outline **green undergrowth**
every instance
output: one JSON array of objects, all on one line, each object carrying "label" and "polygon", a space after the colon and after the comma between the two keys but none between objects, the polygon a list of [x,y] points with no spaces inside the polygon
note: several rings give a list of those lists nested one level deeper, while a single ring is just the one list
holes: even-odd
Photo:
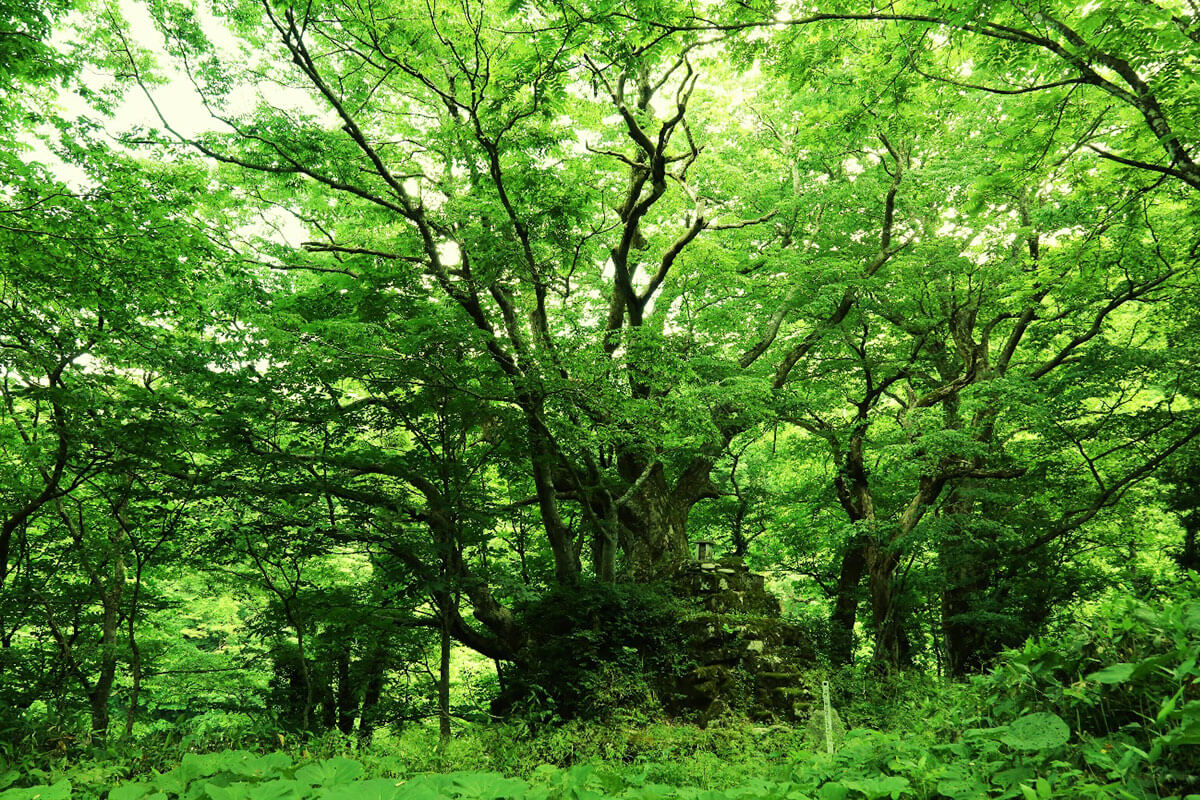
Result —
[{"label": "green undergrowth", "polygon": [[[110,800],[472,800],[760,800],[856,800],[860,798],[1074,798],[1140,798],[1161,796],[1154,787],[1114,775],[1087,774],[1070,766],[1066,745],[1071,733],[1060,717],[1036,711],[1000,729],[974,731],[959,742],[939,745],[872,730],[851,730],[835,754],[795,751],[784,753],[762,752],[724,770],[714,757],[707,770],[699,765],[720,751],[704,750],[682,753],[676,761],[650,761],[650,750],[628,761],[595,759],[566,768],[542,763],[519,777],[495,771],[461,770],[412,774],[410,763],[369,752],[361,759],[296,757],[280,750],[258,755],[247,750],[185,755],[175,768],[125,781],[82,768],[49,784],[0,792],[1,800],[59,800],[106,797]],[[454,755],[454,745],[437,756],[445,765]],[[788,729],[775,736],[779,740],[793,738],[797,733]],[[736,730],[717,729],[731,739],[742,738]],[[759,775],[746,774],[751,763],[758,767]],[[668,749],[653,754],[667,757]]]},{"label": "green undergrowth", "polygon": [[367,746],[342,736],[274,743],[278,746],[196,752],[205,743],[191,738],[167,748],[148,741],[109,752],[79,750],[54,757],[13,754],[0,772],[0,800],[478,800],[876,800],[1006,800],[1200,798],[1200,602],[1192,588],[1166,603],[1120,600],[1053,640],[1031,642],[1006,656],[993,672],[964,683],[921,682],[909,676],[881,680],[865,672],[832,676],[842,714],[850,728],[830,755],[805,726],[756,726],[728,719],[705,729],[632,717],[534,728],[519,722],[464,726],[444,745],[428,727],[412,726],[397,734],[382,732]]}]

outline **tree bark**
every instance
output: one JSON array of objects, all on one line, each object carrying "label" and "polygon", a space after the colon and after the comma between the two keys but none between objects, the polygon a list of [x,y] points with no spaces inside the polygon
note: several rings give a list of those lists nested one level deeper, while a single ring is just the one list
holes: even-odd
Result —
[{"label": "tree bark", "polygon": [[1191,520],[1184,520],[1185,533],[1183,547],[1176,560],[1182,570],[1187,571],[1200,570],[1200,548],[1197,535],[1200,531],[1200,524]]},{"label": "tree bark", "polygon": [[[351,672],[351,658],[349,646],[338,651],[336,667],[337,671],[337,691],[336,695],[337,717],[337,728],[342,733],[348,735],[354,730],[357,707],[357,687],[352,679]],[[349,631],[344,632],[348,646],[350,642]]]},{"label": "tree bark", "polygon": [[945,504],[944,513],[954,518],[954,524],[950,532],[941,539],[938,552],[943,574],[942,609],[942,625],[948,672],[953,677],[960,677],[982,669],[998,647],[989,644],[988,625],[972,617],[977,615],[981,601],[988,593],[994,574],[999,567],[996,550],[980,538],[980,532],[964,529],[962,522],[988,511],[965,497],[960,485]]},{"label": "tree bark", "polygon": [[635,582],[648,582],[671,575],[687,557],[689,549],[686,534],[686,523],[690,509],[676,505],[669,497],[659,495],[641,498],[639,513],[622,514],[622,532],[627,572]]},{"label": "tree bark", "polygon": [[[618,512],[620,527],[620,545],[625,557],[625,572],[634,582],[648,582],[670,576],[690,558],[690,547],[687,536],[687,521],[692,507],[702,499],[717,496],[710,479],[712,463],[706,459],[696,459],[681,474],[672,487],[661,464],[652,465],[650,473],[628,502]],[[644,467],[631,460],[620,465],[622,476],[632,483],[638,479]]]},{"label": "tree bark", "polygon": [[370,739],[376,726],[379,708],[386,676],[388,644],[387,637],[381,637],[374,647],[364,670],[364,690],[362,702],[360,707],[357,733],[360,739],[365,741]]},{"label": "tree bark", "polygon": [[438,703],[439,737],[442,743],[448,742],[452,735],[450,708],[450,673],[451,641],[448,613],[443,610],[442,617],[442,624],[440,632],[440,650],[438,684]]},{"label": "tree bark", "polygon": [[900,562],[900,554],[885,544],[874,542],[868,546],[866,557],[872,607],[875,645],[874,660],[890,668],[900,668],[908,665],[909,654],[909,644],[903,630],[903,611],[900,607],[895,575]]},{"label": "tree bark", "polygon": [[835,492],[851,523],[856,525],[865,524],[869,532],[853,535],[843,552],[830,620],[830,658],[836,664],[850,664],[853,659],[854,628],[856,624],[859,599],[859,585],[868,566],[871,539],[876,535],[877,518],[864,457],[865,438],[867,431],[866,406],[860,406],[858,423],[851,434],[850,444],[843,455],[834,438],[830,439],[839,471],[834,480]]},{"label": "tree bark", "polygon": [[854,632],[859,602],[859,589],[866,566],[867,549],[866,542],[860,537],[856,537],[847,546],[843,554],[830,621],[829,653],[832,663],[839,665],[847,665],[853,662]]}]

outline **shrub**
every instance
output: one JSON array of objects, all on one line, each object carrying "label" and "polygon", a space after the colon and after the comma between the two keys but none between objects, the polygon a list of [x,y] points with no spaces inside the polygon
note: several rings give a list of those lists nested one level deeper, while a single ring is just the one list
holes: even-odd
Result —
[{"label": "shrub", "polygon": [[1056,730],[1069,730],[1071,746],[1060,753],[1064,769],[1096,782],[1118,781],[1133,797],[1196,793],[1200,787],[1200,682],[1200,604],[1193,583],[1162,602],[1151,603],[1127,597],[1112,601],[1056,638],[1029,641],[1021,650],[1008,651],[991,674],[979,678],[942,705],[940,737],[975,745],[962,752],[978,755],[981,743],[991,738],[1003,742],[1022,736],[1021,720],[1054,718]]},{"label": "shrub", "polygon": [[657,708],[661,690],[687,667],[686,644],[680,625],[682,606],[662,587],[588,582],[575,587],[556,589],[519,611],[530,640],[519,661],[506,673],[507,684],[494,709],[502,713],[514,710],[538,721],[579,718],[590,719],[606,718],[618,712],[652,711]]}]

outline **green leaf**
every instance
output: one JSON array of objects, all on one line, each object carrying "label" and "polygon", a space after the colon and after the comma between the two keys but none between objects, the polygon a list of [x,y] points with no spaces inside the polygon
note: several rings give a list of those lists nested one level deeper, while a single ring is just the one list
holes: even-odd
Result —
[{"label": "green leaf", "polygon": [[1017,719],[1010,726],[1002,741],[1014,749],[1033,751],[1054,748],[1066,743],[1070,737],[1070,728],[1061,718],[1051,712],[1036,712]]},{"label": "green leaf", "polygon": [[954,800],[979,800],[987,796],[987,787],[973,778],[965,776],[959,777],[942,778],[935,786],[938,793]]},{"label": "green leaf", "polygon": [[313,786],[335,786],[348,783],[362,776],[363,772],[363,767],[359,762],[344,758],[332,758],[319,763],[306,765],[295,772],[295,779],[300,782]]},{"label": "green leaf", "polygon": [[412,793],[405,791],[403,783],[390,779],[371,779],[373,780],[358,781],[329,788],[323,791],[321,800],[393,800],[402,797],[406,800],[427,796],[420,792]]},{"label": "green leaf", "polygon": [[998,786],[1010,789],[1021,782],[1034,777],[1034,772],[1032,768],[1027,766],[1019,766],[999,771],[991,776],[991,782]]},{"label": "green leaf", "polygon": [[1117,684],[1122,683],[1130,679],[1136,668],[1136,664],[1125,662],[1114,664],[1092,673],[1086,676],[1086,680],[1107,684]]},{"label": "green leaf", "polygon": [[0,800],[69,800],[71,793],[71,784],[69,780],[63,779],[51,785],[40,785],[26,788],[6,790],[0,793]]},{"label": "green leaf", "polygon": [[817,795],[820,800],[845,800],[849,797],[850,789],[840,782],[831,782],[826,783],[818,790]]},{"label": "green leaf", "polygon": [[153,787],[153,783],[147,782],[134,782],[115,787],[110,790],[108,796],[108,800],[138,800],[146,795]]},{"label": "green leaf", "polygon": [[273,780],[251,787],[247,792],[249,800],[298,800],[308,794],[297,780]]},{"label": "green leaf", "polygon": [[884,776],[842,782],[846,787],[863,793],[870,800],[878,800],[887,797],[897,800],[910,788],[910,782],[906,778],[898,776]]},{"label": "green leaf", "polygon": [[1184,690],[1182,686],[1174,695],[1166,700],[1162,705],[1155,719],[1155,724],[1161,724],[1175,711],[1178,701],[1181,697]]},{"label": "green leaf", "polygon": [[496,800],[500,798],[519,798],[529,789],[529,784],[519,779],[509,779],[495,773],[486,772],[478,773],[465,772],[454,775],[453,786],[463,798],[486,798],[486,800]]},{"label": "green leaf", "polygon": [[1194,601],[1185,605],[1183,610],[1182,621],[1184,627],[1192,631],[1200,631],[1200,601]]},{"label": "green leaf", "polygon": [[1200,745],[1200,720],[1187,723],[1169,734],[1169,741],[1175,745]]}]

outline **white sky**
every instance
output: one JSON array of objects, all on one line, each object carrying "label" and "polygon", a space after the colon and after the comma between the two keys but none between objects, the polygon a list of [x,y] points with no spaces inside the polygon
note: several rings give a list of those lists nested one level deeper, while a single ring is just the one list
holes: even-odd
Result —
[{"label": "white sky", "polygon": [[[156,28],[145,3],[134,0],[119,0],[118,8],[128,24],[126,34],[134,46],[148,50],[157,56],[158,73],[167,83],[148,87],[154,104],[137,87],[130,87],[112,117],[100,113],[75,91],[64,90],[59,93],[58,103],[67,118],[87,117],[99,122],[111,136],[138,127],[156,129],[167,135],[155,110],[155,105],[175,130],[185,137],[194,137],[207,132],[228,131],[227,127],[212,116],[184,71],[165,53],[163,36]],[[48,166],[59,179],[75,190],[88,189],[92,183],[83,170],[58,158],[42,138],[53,138],[55,132],[48,126],[21,140],[30,148],[33,159]],[[297,218],[280,209],[272,209],[267,224],[254,226],[254,232],[296,247],[309,238],[307,229]],[[203,30],[221,54],[237,59],[238,43],[221,22],[213,17],[205,3],[199,2],[196,10]],[[245,83],[229,95],[234,115],[251,111],[264,100],[263,87]],[[271,85],[269,99],[275,106],[300,107],[312,113],[313,105],[308,93]],[[87,46],[77,39],[85,26],[72,24],[84,18],[77,17],[56,29],[52,43],[66,50]],[[98,89],[111,82],[111,77],[86,67],[80,79],[91,88]]]}]

